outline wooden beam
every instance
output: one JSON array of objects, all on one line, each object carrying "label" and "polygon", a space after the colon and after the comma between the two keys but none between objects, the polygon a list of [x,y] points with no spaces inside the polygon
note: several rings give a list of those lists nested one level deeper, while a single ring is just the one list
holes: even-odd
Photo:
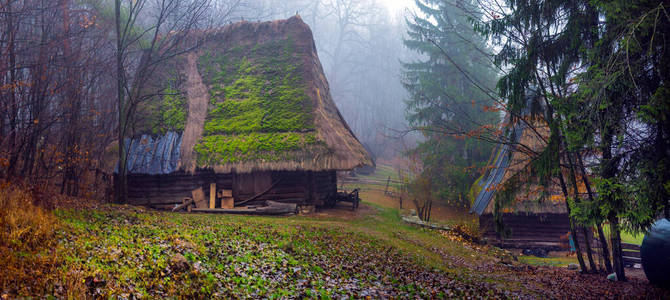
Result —
[{"label": "wooden beam", "polygon": [[210,209],[214,209],[215,208],[216,196],[216,183],[210,183],[210,192],[209,207]]},{"label": "wooden beam", "polygon": [[282,203],[271,201],[267,201],[268,206],[264,206],[255,208],[238,207],[238,208],[229,209],[215,208],[217,209],[200,208],[196,208],[192,209],[193,212],[214,213],[237,214],[245,214],[268,215],[277,215],[293,213],[297,212],[297,205],[295,204]]}]

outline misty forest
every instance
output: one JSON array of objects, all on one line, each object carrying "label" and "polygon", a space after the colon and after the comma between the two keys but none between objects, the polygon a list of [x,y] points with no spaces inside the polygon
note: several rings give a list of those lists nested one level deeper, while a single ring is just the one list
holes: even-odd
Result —
[{"label": "misty forest", "polygon": [[670,299],[670,48],[670,4],[666,1],[561,0],[0,0],[0,298],[97,299],[179,298],[422,299]]}]

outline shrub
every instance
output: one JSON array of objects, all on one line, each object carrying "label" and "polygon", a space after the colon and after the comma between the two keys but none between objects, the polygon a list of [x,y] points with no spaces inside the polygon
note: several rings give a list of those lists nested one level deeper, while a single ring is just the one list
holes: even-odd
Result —
[{"label": "shrub", "polygon": [[48,210],[34,204],[35,198],[30,190],[0,180],[0,264],[1,268],[0,275],[0,290],[18,295],[28,295],[34,293],[27,287],[38,288],[44,291],[46,283],[49,279],[47,274],[53,274],[53,270],[58,265],[54,249],[57,242],[56,230],[59,226],[56,217]]},{"label": "shrub", "polygon": [[52,246],[57,225],[57,221],[51,212],[41,207],[34,205],[34,200],[32,192],[3,181],[0,185],[0,229],[0,247],[7,248],[17,251],[30,251]]}]

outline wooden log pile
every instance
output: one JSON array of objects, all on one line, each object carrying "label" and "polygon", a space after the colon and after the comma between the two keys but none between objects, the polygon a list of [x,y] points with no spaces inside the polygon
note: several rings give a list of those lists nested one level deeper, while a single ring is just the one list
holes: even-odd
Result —
[{"label": "wooden log pile", "polygon": [[[175,206],[172,210],[173,212],[185,210],[189,212],[217,213],[238,214],[269,215],[277,215],[298,213],[298,205],[295,203],[288,203],[266,200],[263,205],[252,205],[234,208],[234,199],[232,196],[232,190],[221,189],[217,191],[215,182],[210,185],[210,198],[208,202],[202,188],[194,189],[191,193],[193,197],[184,197],[181,204]],[[215,206],[217,198],[220,199],[221,207],[217,208]]]}]

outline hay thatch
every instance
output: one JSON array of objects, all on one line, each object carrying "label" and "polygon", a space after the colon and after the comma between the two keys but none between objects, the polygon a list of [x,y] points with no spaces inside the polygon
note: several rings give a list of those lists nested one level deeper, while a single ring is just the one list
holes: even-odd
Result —
[{"label": "hay thatch", "polygon": [[[535,182],[535,178],[528,178],[530,162],[546,147],[546,141],[550,135],[550,131],[544,120],[529,120],[535,130],[530,129],[520,121],[514,125],[515,141],[512,145],[505,145],[497,148],[492,155],[491,164],[491,170],[487,177],[481,181],[482,188],[476,199],[471,211],[480,214],[493,212],[495,198],[495,194],[511,177],[520,175],[522,181],[527,182],[515,192],[515,202],[504,208],[501,212],[550,213],[566,213],[566,209],[563,195],[557,183],[552,183],[547,190]],[[544,195],[544,199],[540,199]]]},{"label": "hay thatch", "polygon": [[[160,127],[162,131],[176,131],[181,137],[179,170],[193,172],[198,169],[212,169],[217,173],[265,171],[296,171],[348,170],[364,165],[372,164],[369,154],[357,139],[340,114],[331,97],[328,84],[318,58],[311,31],[298,15],[287,20],[254,23],[240,22],[215,30],[193,33],[192,37],[202,42],[196,50],[175,58],[160,69],[149,80],[152,86],[164,86],[186,98],[186,103],[175,102],[176,96],[162,99],[158,97],[139,109],[147,117],[143,124],[156,124],[150,120],[157,115],[162,119],[171,117],[169,112],[181,107],[189,112],[184,124],[173,128]],[[162,139],[147,126],[137,131],[137,143],[152,135],[156,144]],[[157,153],[130,153],[130,156],[144,156],[134,162],[155,161]],[[239,110],[221,111],[227,105],[238,105]],[[266,86],[259,87],[258,80],[262,80]],[[230,104],[225,101],[237,101],[242,104]],[[250,107],[249,103],[259,106],[258,109]],[[129,166],[129,170],[143,169]],[[255,84],[247,87],[243,84]]]}]

